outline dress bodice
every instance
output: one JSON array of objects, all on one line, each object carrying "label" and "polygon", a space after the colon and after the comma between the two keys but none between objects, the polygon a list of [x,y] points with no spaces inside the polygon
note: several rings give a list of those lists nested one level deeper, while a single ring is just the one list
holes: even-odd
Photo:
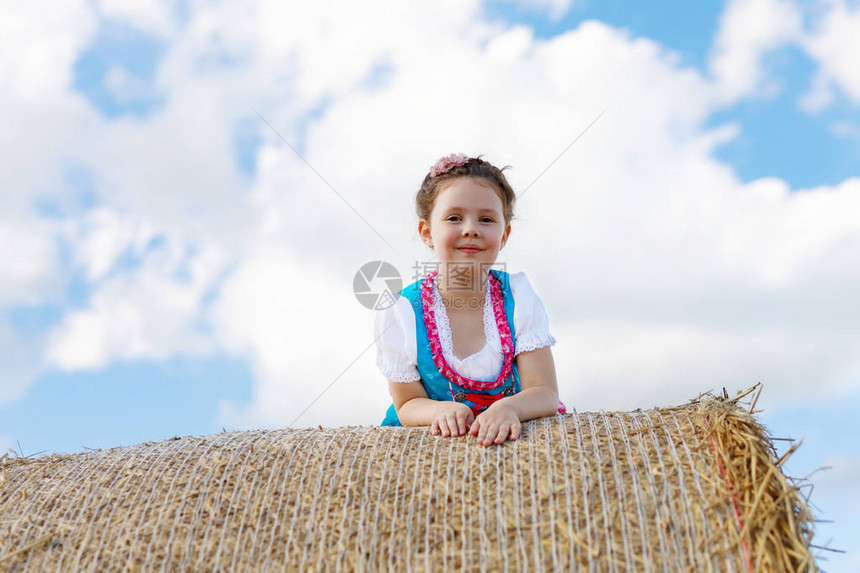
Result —
[{"label": "dress bodice", "polygon": [[[548,330],[548,319],[542,305],[522,272],[512,276],[502,271],[490,270],[482,318],[486,341],[482,349],[461,360],[454,355],[451,329],[444,303],[434,280],[435,272],[403,289],[393,307],[379,314],[376,323],[377,362],[385,377],[394,382],[420,382],[431,400],[451,400],[464,403],[477,415],[496,401],[520,392],[521,388],[516,358],[517,353],[556,343]],[[393,404],[388,410],[382,425],[401,425]],[[524,343],[518,342],[520,327]]]},{"label": "dress bodice", "polygon": [[[413,382],[421,379],[417,367],[417,334],[415,326],[416,310],[408,300],[401,295],[392,307],[377,313],[374,328],[377,351],[377,366],[386,379],[398,382]],[[453,354],[453,339],[449,321],[437,288],[435,288],[433,306],[437,319],[438,332],[445,359],[460,375],[478,380],[491,380],[498,374],[503,358],[500,338],[490,305],[485,303],[483,321],[486,344],[480,351],[461,360]],[[535,292],[526,274],[520,272],[508,274],[510,290],[514,300],[513,325],[516,333],[515,354],[555,344],[556,340],[550,333],[548,316],[540,299]]]},{"label": "dress bodice", "polygon": [[485,345],[478,351],[462,359],[455,356],[453,348],[453,333],[447,311],[437,284],[434,282],[433,289],[434,298],[433,307],[437,321],[439,336],[445,358],[448,362],[457,372],[466,377],[480,379],[492,379],[495,375],[488,377],[487,374],[493,372],[498,373],[503,364],[503,356],[498,328],[492,310],[489,287],[489,282],[485,294],[482,315],[483,330],[486,340]]}]

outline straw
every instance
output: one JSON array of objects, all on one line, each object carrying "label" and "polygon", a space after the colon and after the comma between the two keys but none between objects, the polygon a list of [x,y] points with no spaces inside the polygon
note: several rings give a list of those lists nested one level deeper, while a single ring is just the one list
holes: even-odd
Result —
[{"label": "straw", "polygon": [[682,406],[625,412],[573,413],[526,422],[520,440],[486,449],[472,437],[446,438],[431,436],[426,428],[353,427],[246,431],[176,439],[107,450],[31,458],[8,455],[0,459],[0,571],[68,570],[83,571],[157,570],[420,571],[574,570],[579,571],[814,571],[812,516],[794,483],[784,475],[772,440],[742,400],[758,400],[757,386],[735,396],[704,394]]}]

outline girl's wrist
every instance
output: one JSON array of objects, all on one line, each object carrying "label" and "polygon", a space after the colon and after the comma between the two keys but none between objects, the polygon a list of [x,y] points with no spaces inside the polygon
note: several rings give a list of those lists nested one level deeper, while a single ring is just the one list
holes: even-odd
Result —
[{"label": "girl's wrist", "polygon": [[449,409],[456,408],[462,405],[464,407],[469,408],[466,405],[459,402],[447,400],[433,400],[436,404],[434,411],[435,415]]},{"label": "girl's wrist", "polygon": [[[532,388],[501,399],[493,403],[490,408],[494,407],[508,409],[515,414],[520,421],[532,419],[539,416],[550,415],[541,412],[546,409],[552,409],[552,414],[556,413],[558,406],[558,401],[557,394],[548,389],[538,388]],[[551,400],[554,395],[556,400]]]},{"label": "girl's wrist", "polygon": [[508,410],[510,411],[519,417],[516,409],[513,404],[505,403],[508,400],[513,396],[494,401],[487,409],[490,410]]}]

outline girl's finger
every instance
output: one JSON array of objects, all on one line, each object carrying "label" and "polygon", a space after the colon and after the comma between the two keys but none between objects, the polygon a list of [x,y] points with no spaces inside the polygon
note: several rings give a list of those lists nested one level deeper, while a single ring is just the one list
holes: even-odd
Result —
[{"label": "girl's finger", "polygon": [[490,445],[494,440],[498,432],[498,424],[494,423],[490,425],[485,436],[484,445]]},{"label": "girl's finger", "polygon": [[510,437],[511,441],[514,441],[518,439],[520,435],[520,423],[513,423],[511,426],[511,432]]},{"label": "girl's finger", "polygon": [[471,425],[469,430],[469,434],[473,436],[477,436],[479,432],[481,425],[480,421],[480,417],[476,418],[475,418]]},{"label": "girl's finger", "polygon": [[443,437],[448,437],[449,435],[449,430],[446,419],[444,418],[440,418],[439,420],[439,424],[440,432]]},{"label": "girl's finger", "polygon": [[496,437],[494,441],[497,445],[503,443],[507,440],[510,428],[506,425],[502,425],[499,429]]},{"label": "girl's finger", "polygon": [[478,443],[483,445],[485,441],[486,436],[488,429],[486,425],[482,425],[478,433],[477,438]]},{"label": "girl's finger", "polygon": [[439,429],[438,420],[434,419],[431,424],[430,430],[432,435],[438,435],[439,433]]},{"label": "girl's finger", "polygon": [[460,435],[459,427],[457,418],[455,414],[449,414],[447,420],[448,425],[451,431],[451,436],[456,436]]},{"label": "girl's finger", "polygon": [[457,424],[459,431],[459,435],[464,435],[468,429],[467,420],[467,416],[464,414],[458,414],[457,419]]}]

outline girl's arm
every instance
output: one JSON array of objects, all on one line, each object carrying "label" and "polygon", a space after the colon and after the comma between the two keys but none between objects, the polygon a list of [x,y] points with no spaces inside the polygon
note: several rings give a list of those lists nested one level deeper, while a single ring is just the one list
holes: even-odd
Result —
[{"label": "girl's arm", "polygon": [[521,353],[517,357],[517,364],[519,372],[522,392],[499,400],[515,410],[520,421],[527,421],[535,418],[554,415],[558,412],[559,403],[556,372],[551,347],[547,346],[535,350]]},{"label": "girl's arm", "polygon": [[430,425],[433,416],[436,402],[430,399],[421,381],[404,383],[389,380],[389,387],[396,412],[400,421],[403,426],[415,426]]},{"label": "girl's arm", "polygon": [[468,431],[474,419],[474,415],[469,407],[462,403],[450,401],[437,401],[429,398],[423,385],[420,381],[406,383],[396,382],[389,380],[389,388],[400,423],[404,426],[431,426],[431,434],[440,434],[444,437],[463,435]]},{"label": "girl's arm", "polygon": [[468,433],[477,437],[478,442],[484,445],[504,443],[507,439],[516,440],[520,436],[521,422],[544,416],[556,415],[559,406],[556,373],[551,348],[547,346],[536,350],[520,353],[517,358],[521,387],[521,392],[496,401],[476,418]]}]

